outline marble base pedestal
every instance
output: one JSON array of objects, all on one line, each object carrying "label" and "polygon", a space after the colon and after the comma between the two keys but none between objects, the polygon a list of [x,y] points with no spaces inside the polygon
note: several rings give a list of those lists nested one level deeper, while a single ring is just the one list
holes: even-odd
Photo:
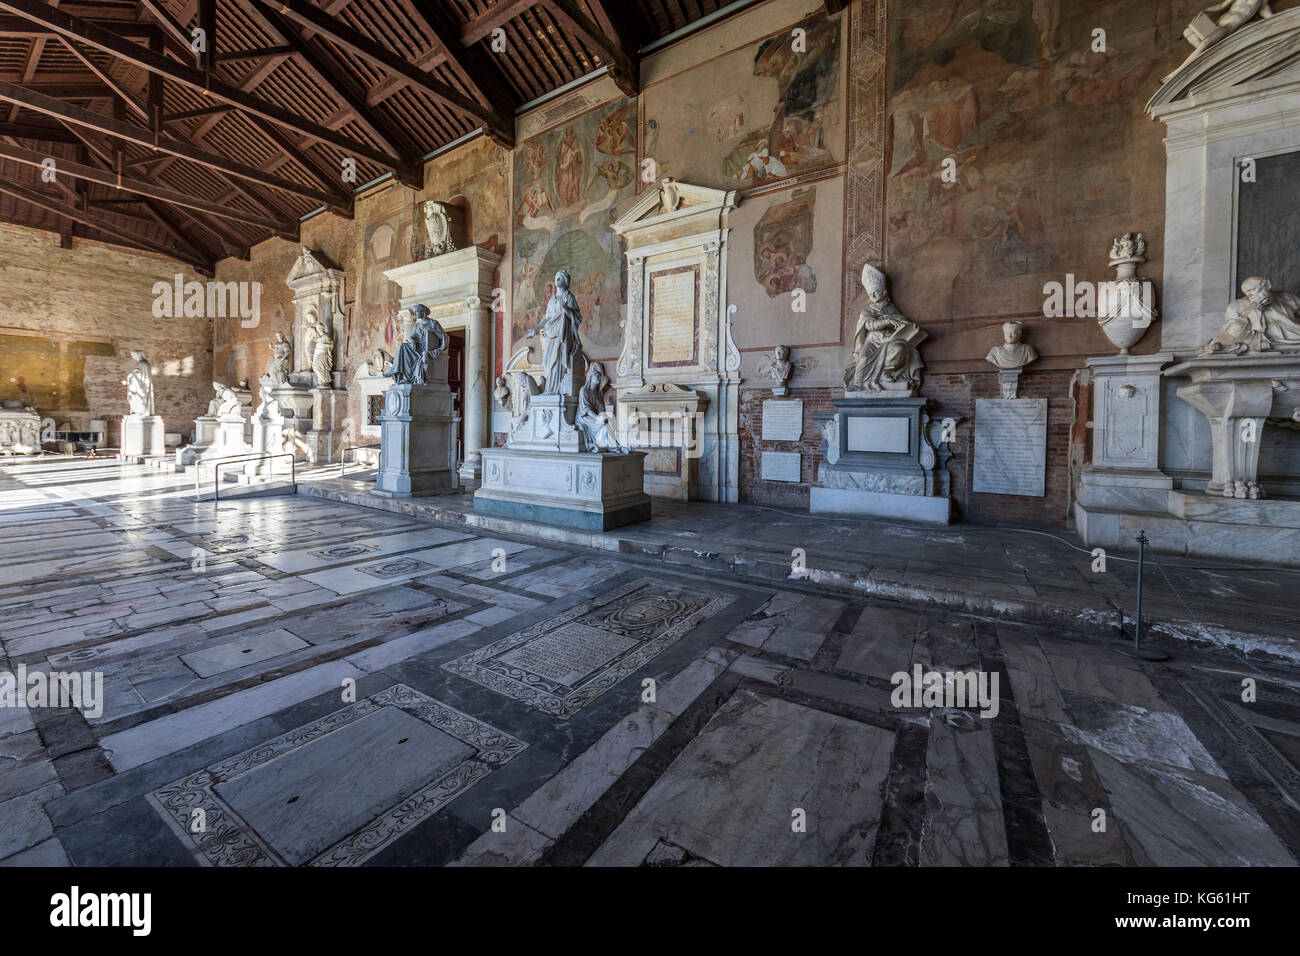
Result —
[{"label": "marble base pedestal", "polygon": [[452,395],[443,381],[432,385],[394,385],[385,392],[385,404],[381,419],[381,455],[375,493],[386,497],[403,498],[447,493],[457,489],[457,476],[454,469],[456,429],[452,409]]},{"label": "marble base pedestal", "polygon": [[[819,485],[811,489],[810,510],[815,513],[888,518],[948,525],[952,519],[950,479],[945,466],[951,453],[942,439],[943,422],[932,420],[926,398],[900,397],[850,398],[833,401],[834,414],[814,416],[823,429],[823,459],[818,474]],[[955,425],[960,416],[948,416]]]},{"label": "marble base pedestal", "polygon": [[125,458],[152,457],[165,455],[165,428],[163,420],[160,416],[150,416],[128,415],[122,419],[121,436],[121,456]]},{"label": "marble base pedestal", "polygon": [[[244,456],[253,453],[253,448],[245,439],[249,423],[240,414],[210,419],[213,424],[212,439],[205,445],[195,444],[176,450],[174,457],[174,471],[183,472],[188,466],[224,459]],[[207,416],[196,420],[196,434],[199,425]]]},{"label": "marble base pedestal", "polygon": [[511,429],[508,439],[509,447],[517,449],[577,453],[581,447],[580,435],[575,426],[577,398],[556,393],[531,396],[525,414],[511,423]]},{"label": "marble base pedestal", "polygon": [[651,499],[643,491],[645,452],[609,453],[573,453],[510,448],[483,448],[483,482],[474,495],[475,513],[539,522],[590,531],[603,531],[651,518]]}]

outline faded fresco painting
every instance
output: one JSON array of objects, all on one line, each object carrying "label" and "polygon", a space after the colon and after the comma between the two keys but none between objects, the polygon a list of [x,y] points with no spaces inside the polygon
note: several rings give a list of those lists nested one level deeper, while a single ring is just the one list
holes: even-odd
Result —
[{"label": "faded fresco painting", "polygon": [[816,187],[794,190],[789,201],[772,206],[759,221],[754,230],[754,263],[755,277],[770,298],[789,293],[796,289],[809,293],[817,292],[817,276],[808,261],[814,242],[814,209],[816,201]]},{"label": "faded fresco painting", "polygon": [[841,29],[839,20],[820,17],[731,53],[648,88],[645,93],[645,157],[655,160],[659,173],[715,188],[749,188],[775,182],[842,161],[844,154],[844,126],[841,93]]},{"label": "faded fresco painting", "polygon": [[581,336],[592,358],[612,357],[621,345],[622,293],[621,251],[610,228],[617,206],[635,193],[635,101],[622,99],[592,110],[521,144],[516,151],[514,247],[515,280],[512,343],[521,344],[525,331],[537,324],[554,290],[554,274],[563,267],[570,271],[584,322]]},{"label": "faded fresco painting", "polygon": [[380,347],[390,354],[395,354],[402,337],[401,325],[397,318],[401,290],[384,276],[384,270],[406,264],[410,259],[412,216],[408,201],[397,208],[375,210],[375,217],[365,227],[362,240],[360,282],[352,314],[352,333],[348,345],[349,355],[368,358]]}]

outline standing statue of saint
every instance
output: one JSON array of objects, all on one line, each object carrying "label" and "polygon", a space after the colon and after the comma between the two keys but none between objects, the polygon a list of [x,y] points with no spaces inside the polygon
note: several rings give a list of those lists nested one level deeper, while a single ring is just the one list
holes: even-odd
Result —
[{"label": "standing statue of saint", "polygon": [[316,387],[327,388],[331,386],[334,367],[334,344],[331,332],[328,326],[323,320],[317,319],[315,325],[308,328],[305,338],[305,345],[310,355],[311,365]]},{"label": "standing statue of saint", "polygon": [[567,270],[561,269],[555,275],[555,292],[547,306],[544,316],[537,326],[527,331],[527,337],[533,338],[540,329],[543,337],[544,347],[543,365],[544,377],[543,394],[571,394],[575,361],[581,353],[581,343],[578,332],[582,319],[576,298],[570,290],[570,276]]},{"label": "standing statue of saint", "polygon": [[430,316],[428,308],[422,304],[415,304],[410,310],[416,320],[406,340],[400,345],[390,373],[396,385],[427,385],[428,361],[447,348],[447,336],[440,324]]},{"label": "standing statue of saint", "polygon": [[140,416],[152,416],[154,412],[154,395],[150,368],[143,352],[138,350],[132,350],[130,354],[136,364],[122,383],[126,386],[130,414]]},{"label": "standing statue of saint", "polygon": [[272,355],[262,380],[262,384],[272,386],[283,385],[287,383],[291,369],[292,355],[292,345],[283,332],[275,332],[275,338],[270,347]]}]

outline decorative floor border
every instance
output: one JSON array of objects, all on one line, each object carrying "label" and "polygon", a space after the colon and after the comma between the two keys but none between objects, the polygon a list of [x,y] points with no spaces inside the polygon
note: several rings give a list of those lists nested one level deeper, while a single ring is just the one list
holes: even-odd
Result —
[{"label": "decorative floor border", "polygon": [[[635,581],[580,603],[565,611],[442,665],[444,669],[504,695],[523,702],[547,714],[566,720],[672,645],[706,618],[715,614],[736,599],[731,594],[719,594],[653,639],[645,642],[601,671],[580,687],[565,695],[559,695],[538,683],[537,675],[517,669],[518,680],[482,666],[483,662],[522,646],[577,619],[597,607],[615,602],[636,590],[652,586],[644,581]],[[672,585],[660,585],[668,590],[690,592],[707,596],[706,592]]]},{"label": "decorative floor border", "polygon": [[[476,753],[307,862],[308,866],[354,866],[364,862],[526,748],[527,744],[511,735],[445,705],[403,684],[397,684],[266,742],[164,786],[145,797],[203,866],[284,866],[288,865],[215,791],[216,786],[390,705],[473,747]],[[200,834],[189,832],[195,809],[204,811],[205,831]]]}]

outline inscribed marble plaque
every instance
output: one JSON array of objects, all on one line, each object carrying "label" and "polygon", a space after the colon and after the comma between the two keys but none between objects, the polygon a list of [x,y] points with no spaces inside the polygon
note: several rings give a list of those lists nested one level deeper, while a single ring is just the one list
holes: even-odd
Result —
[{"label": "inscribed marble plaque", "polygon": [[800,441],[803,431],[803,400],[764,400],[762,408],[762,441]]},{"label": "inscribed marble plaque", "polygon": [[909,450],[910,418],[848,415],[847,420],[846,451],[907,454]]},{"label": "inscribed marble plaque", "polygon": [[696,363],[698,303],[697,294],[698,265],[653,273],[650,278],[649,360],[651,365],[689,365]]},{"label": "inscribed marble plaque", "polygon": [[1040,497],[1045,495],[1047,399],[977,399],[976,406],[974,467],[974,492]]},{"label": "inscribed marble plaque", "polygon": [[798,483],[801,479],[801,455],[796,452],[785,452],[763,451],[761,461],[761,479],[768,480]]}]

